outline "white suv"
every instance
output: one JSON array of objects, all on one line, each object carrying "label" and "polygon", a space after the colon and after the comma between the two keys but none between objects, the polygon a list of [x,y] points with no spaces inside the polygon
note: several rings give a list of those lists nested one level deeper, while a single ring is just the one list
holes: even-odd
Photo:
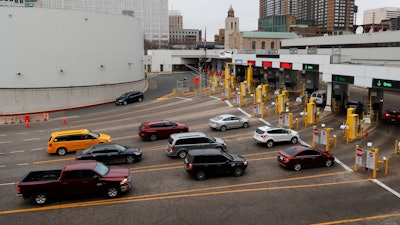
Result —
[{"label": "white suv", "polygon": [[270,148],[277,142],[292,142],[290,143],[295,144],[298,142],[299,138],[299,133],[296,131],[279,127],[269,126],[261,126],[263,127],[258,127],[254,133],[253,139],[257,142],[260,143],[266,144],[267,147]]}]

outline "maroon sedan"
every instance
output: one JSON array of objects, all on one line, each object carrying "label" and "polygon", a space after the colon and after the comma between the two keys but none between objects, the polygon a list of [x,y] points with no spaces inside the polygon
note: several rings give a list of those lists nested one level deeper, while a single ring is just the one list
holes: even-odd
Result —
[{"label": "maroon sedan", "polygon": [[280,164],[284,167],[293,169],[297,171],[301,170],[302,168],[313,167],[323,166],[328,167],[332,166],[334,163],[334,157],[331,153],[308,147],[304,146],[294,146],[288,148],[285,150],[278,153],[277,159]]},{"label": "maroon sedan", "polygon": [[139,136],[146,140],[155,141],[162,138],[168,138],[171,134],[176,133],[188,132],[190,128],[186,125],[182,123],[178,123],[167,120],[156,120],[152,121],[142,122],[140,126],[139,127],[138,132]]}]

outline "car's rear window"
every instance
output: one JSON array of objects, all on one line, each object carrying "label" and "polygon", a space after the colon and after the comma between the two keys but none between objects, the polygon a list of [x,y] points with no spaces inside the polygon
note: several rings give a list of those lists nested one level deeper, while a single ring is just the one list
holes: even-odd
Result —
[{"label": "car's rear window", "polygon": [[258,128],[256,129],[256,133],[260,134],[264,134],[264,131]]},{"label": "car's rear window", "polygon": [[172,145],[174,140],[172,137],[169,137],[168,142],[171,146]]},{"label": "car's rear window", "polygon": [[291,156],[295,154],[296,150],[296,148],[294,147],[290,147],[285,150],[284,151],[286,154]]}]

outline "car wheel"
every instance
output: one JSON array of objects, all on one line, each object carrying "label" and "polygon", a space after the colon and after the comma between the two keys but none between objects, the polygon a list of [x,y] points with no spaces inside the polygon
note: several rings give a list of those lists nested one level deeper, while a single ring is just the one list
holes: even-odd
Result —
[{"label": "car wheel", "polygon": [[151,134],[150,136],[150,140],[154,142],[155,141],[158,139],[157,134]]},{"label": "car wheel", "polygon": [[127,105],[127,101],[123,101],[123,105]]},{"label": "car wheel", "polygon": [[273,147],[274,143],[272,140],[268,140],[266,144],[268,148],[269,148]]},{"label": "car wheel", "polygon": [[298,142],[298,138],[297,137],[293,137],[291,140],[292,145],[293,144],[296,144]]},{"label": "car wheel", "polygon": [[135,158],[132,156],[127,156],[125,160],[125,161],[127,164],[131,164],[135,162]]},{"label": "car wheel", "polygon": [[248,128],[249,126],[249,124],[247,122],[243,124],[243,128]]},{"label": "car wheel", "polygon": [[196,176],[196,179],[200,181],[205,179],[206,177],[206,175],[204,171],[199,171],[197,172],[195,178]]},{"label": "car wheel", "polygon": [[222,147],[218,146],[218,147],[215,148],[220,151],[224,151]]},{"label": "car wheel", "polygon": [[112,187],[108,187],[106,193],[107,197],[111,198],[115,198],[116,197],[119,195],[119,191],[118,187],[114,186],[110,186]]},{"label": "car wheel", "polygon": [[226,131],[227,130],[226,126],[221,126],[220,129],[222,131]]},{"label": "car wheel", "polygon": [[331,159],[327,159],[325,162],[325,166],[328,167],[332,166],[333,165],[333,161]]},{"label": "car wheel", "polygon": [[33,200],[35,204],[39,205],[43,205],[47,203],[48,201],[48,197],[46,193],[40,192],[42,193],[38,193],[33,196]]},{"label": "car wheel", "polygon": [[302,169],[302,165],[300,163],[296,163],[293,168],[295,171],[300,171]]},{"label": "car wheel", "polygon": [[61,156],[65,155],[67,152],[66,148],[60,148],[57,150],[57,154]]},{"label": "car wheel", "polygon": [[180,151],[178,154],[179,158],[185,159],[183,158],[185,158],[187,154],[186,151]]},{"label": "car wheel", "polygon": [[233,172],[234,176],[238,177],[243,175],[244,171],[241,167],[236,167]]}]

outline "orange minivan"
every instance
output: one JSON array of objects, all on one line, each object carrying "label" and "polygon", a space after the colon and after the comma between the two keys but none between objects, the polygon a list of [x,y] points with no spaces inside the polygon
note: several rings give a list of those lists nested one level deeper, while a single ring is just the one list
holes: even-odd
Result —
[{"label": "orange minivan", "polygon": [[79,130],[73,130],[61,131],[53,132],[48,142],[48,153],[53,154],[57,154],[61,156],[66,154],[69,152],[76,152],[74,151],[85,149],[95,144],[111,142],[111,138],[109,135],[95,132],[91,131],[87,129],[81,129]]}]

